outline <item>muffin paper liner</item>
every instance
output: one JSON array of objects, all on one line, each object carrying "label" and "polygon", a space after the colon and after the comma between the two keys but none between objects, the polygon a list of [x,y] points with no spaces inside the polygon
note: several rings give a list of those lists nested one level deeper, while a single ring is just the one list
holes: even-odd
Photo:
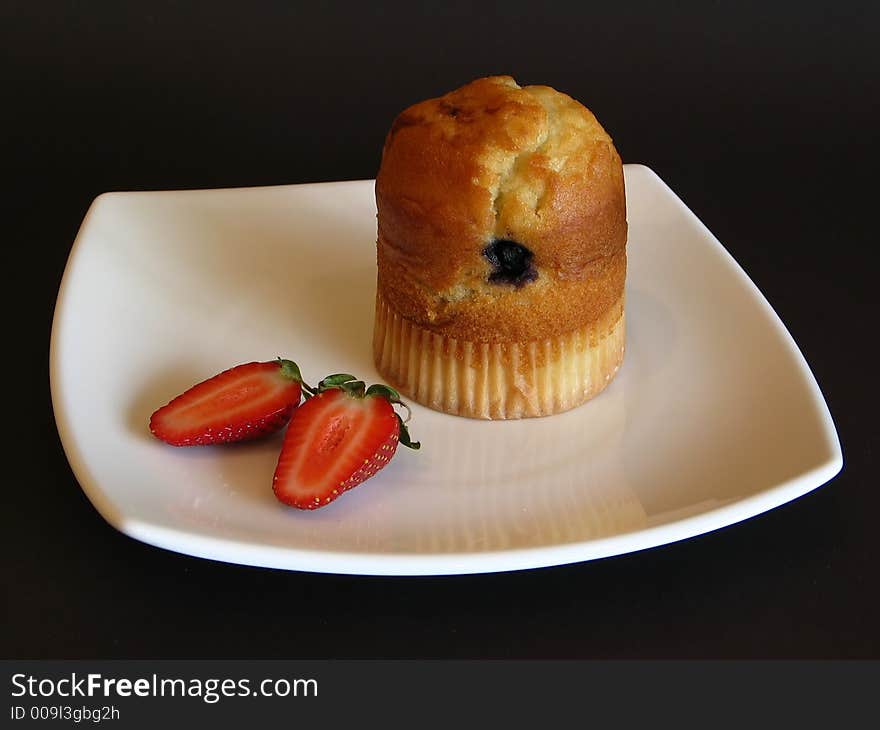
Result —
[{"label": "muffin paper liner", "polygon": [[429,331],[402,317],[377,294],[373,344],[375,362],[382,377],[409,399],[433,409],[456,415],[485,419],[510,419],[545,416],[565,411],[581,404],[600,393],[612,379],[622,363],[625,347],[625,320],[623,297],[598,320],[585,327],[554,338],[520,343],[484,343],[459,340]]}]

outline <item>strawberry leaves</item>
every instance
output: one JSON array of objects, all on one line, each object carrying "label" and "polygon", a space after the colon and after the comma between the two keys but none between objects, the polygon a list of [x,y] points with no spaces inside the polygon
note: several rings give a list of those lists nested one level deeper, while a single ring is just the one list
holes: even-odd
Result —
[{"label": "strawberry leaves", "polygon": [[327,390],[336,388],[340,389],[354,397],[363,398],[366,388],[366,384],[352,375],[346,374],[337,374],[326,377],[320,382],[318,388],[319,392],[323,392]]},{"label": "strawberry leaves", "polygon": [[422,447],[419,441],[412,441],[407,427],[404,421],[399,414],[395,414],[397,418],[399,427],[399,442],[403,445],[413,450],[418,450]]},{"label": "strawberry leaves", "polygon": [[294,361],[278,357],[276,359],[279,364],[282,376],[288,379],[299,383],[307,399],[313,393],[313,389],[304,381],[299,367]]},{"label": "strawberry leaves", "polygon": [[318,385],[319,390],[325,390],[334,387],[341,387],[350,382],[359,382],[356,377],[356,376],[348,374],[333,374],[335,375],[330,375],[321,380]]}]

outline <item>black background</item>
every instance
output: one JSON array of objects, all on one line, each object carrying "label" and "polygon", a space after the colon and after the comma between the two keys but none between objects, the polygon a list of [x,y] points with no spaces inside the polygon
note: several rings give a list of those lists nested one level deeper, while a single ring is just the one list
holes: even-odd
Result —
[{"label": "black background", "polygon": [[[876,465],[876,378],[868,344],[876,335],[874,294],[876,234],[868,226],[876,205],[880,63],[875,46],[880,19],[876,3],[576,3],[336,3],[2,2],[0,6],[0,72],[7,354],[6,431],[3,574],[7,618],[2,621],[2,653],[9,658],[213,657],[876,658],[880,652]],[[624,160],[651,166],[715,233],[760,287],[799,343],[825,394],[843,444],[845,468],[830,485],[758,518],[684,543],[586,564],[500,575],[406,579],[313,575],[227,565],[165,552],[124,537],[105,524],[80,491],[64,457],[53,421],[48,385],[48,344],[55,296],[69,249],[90,201],[103,191],[282,184],[374,177],[385,132],[395,114],[409,104],[492,73],[511,73],[522,83],[547,83],[587,103],[611,133]]]}]

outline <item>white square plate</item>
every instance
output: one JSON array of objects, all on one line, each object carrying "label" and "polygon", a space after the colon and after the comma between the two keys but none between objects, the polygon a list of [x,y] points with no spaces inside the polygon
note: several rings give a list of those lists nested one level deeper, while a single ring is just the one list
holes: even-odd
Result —
[{"label": "white square plate", "polygon": [[58,297],[50,352],[52,396],[61,439],[77,479],[100,515],[125,534],[163,548],[222,561],[307,571],[399,575],[491,572],[563,564],[629,552],[687,538],[749,518],[798,497],[830,480],[843,466],[839,440],[822,394],[794,341],[760,292],[716,239],[649,168],[627,164],[628,218],[627,355],[618,376],[601,396],[578,409],[548,418],[509,422],[472,421],[413,406],[411,432],[424,446],[419,453],[403,449],[380,474],[320,511],[300,512],[277,502],[270,487],[281,436],[243,446],[178,449],[161,444],[147,431],[150,412],[194,383],[235,364],[281,356],[297,360],[309,382],[331,372],[352,372],[372,383],[380,379],[371,361],[371,339],[375,282],[375,207],[372,181],[204,191],[111,193],[94,201],[73,247]]}]

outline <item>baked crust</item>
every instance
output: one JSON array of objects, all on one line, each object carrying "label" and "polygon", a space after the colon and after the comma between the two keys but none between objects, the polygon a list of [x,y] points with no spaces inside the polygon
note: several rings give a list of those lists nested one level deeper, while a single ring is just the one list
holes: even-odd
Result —
[{"label": "baked crust", "polygon": [[[482,78],[443,96],[413,105],[397,116],[386,139],[376,185],[378,217],[378,291],[390,308],[422,329],[456,339],[479,343],[527,342],[556,337],[588,326],[606,315],[624,295],[627,228],[622,164],[611,139],[590,111],[567,95],[545,86],[520,87],[508,76]],[[514,241],[532,251],[536,277],[520,286],[488,280],[493,266],[482,252],[496,238]]]}]

